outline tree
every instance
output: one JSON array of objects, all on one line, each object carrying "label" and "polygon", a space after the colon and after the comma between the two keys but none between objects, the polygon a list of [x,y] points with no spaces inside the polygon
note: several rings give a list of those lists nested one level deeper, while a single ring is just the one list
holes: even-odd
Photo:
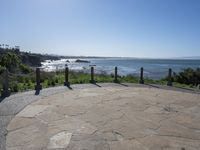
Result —
[{"label": "tree", "polygon": [[20,59],[16,54],[8,52],[9,53],[4,54],[0,59],[0,65],[3,67],[5,67],[9,70],[7,71],[14,72],[14,70],[18,67],[21,62]]},{"label": "tree", "polygon": [[6,45],[6,49],[9,49],[9,45],[6,44],[5,47]]}]

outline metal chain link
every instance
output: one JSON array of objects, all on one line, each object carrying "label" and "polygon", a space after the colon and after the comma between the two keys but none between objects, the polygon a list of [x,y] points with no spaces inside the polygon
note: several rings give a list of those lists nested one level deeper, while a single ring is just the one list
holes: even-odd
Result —
[{"label": "metal chain link", "polygon": [[27,76],[35,74],[35,71],[34,71],[30,73],[24,74],[20,73],[19,75],[19,73],[15,74],[17,73],[12,73],[8,71],[8,75],[11,76]]}]

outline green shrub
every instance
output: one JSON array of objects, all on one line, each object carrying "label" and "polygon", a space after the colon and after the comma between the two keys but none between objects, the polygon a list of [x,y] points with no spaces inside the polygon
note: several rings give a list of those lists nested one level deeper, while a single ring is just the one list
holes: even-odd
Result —
[{"label": "green shrub", "polygon": [[53,86],[55,86],[56,85],[54,81],[52,81],[51,84]]},{"label": "green shrub", "polygon": [[134,83],[138,83],[139,79],[138,77],[132,75],[129,75],[121,77],[121,82],[125,82]]},{"label": "green shrub", "polygon": [[184,84],[190,85],[190,84],[194,86],[198,86],[196,85],[200,84],[200,68],[195,69],[197,70],[190,68],[186,68],[188,69],[185,69],[181,72],[177,74],[175,72],[174,81],[179,83]]},{"label": "green shrub", "polygon": [[11,84],[11,91],[14,92],[19,92],[19,87],[17,83],[15,82]]},{"label": "green shrub", "polygon": [[4,72],[6,68],[0,65],[0,75]]},{"label": "green shrub", "polygon": [[27,74],[32,72],[31,68],[28,66],[24,64],[20,64],[20,66],[19,67],[22,72],[22,73]]}]

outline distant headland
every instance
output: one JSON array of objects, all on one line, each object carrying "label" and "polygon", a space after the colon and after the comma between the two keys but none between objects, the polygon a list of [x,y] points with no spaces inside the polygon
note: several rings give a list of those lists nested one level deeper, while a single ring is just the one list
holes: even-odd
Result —
[{"label": "distant headland", "polygon": [[18,55],[22,62],[23,63],[33,67],[37,67],[41,66],[41,62],[44,62],[46,60],[52,60],[69,59],[77,59],[76,62],[79,63],[87,63],[90,61],[82,60],[80,59],[83,58],[107,58],[105,57],[88,56],[65,56],[50,54],[45,54],[33,53],[29,51],[30,52],[25,52],[20,50],[20,46],[9,47],[9,45],[5,44],[0,44],[0,54],[1,56],[9,52],[14,53],[17,55]]}]

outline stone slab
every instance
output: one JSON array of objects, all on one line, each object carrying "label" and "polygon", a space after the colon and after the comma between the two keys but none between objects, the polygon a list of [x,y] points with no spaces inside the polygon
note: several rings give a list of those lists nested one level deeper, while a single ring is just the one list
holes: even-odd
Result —
[{"label": "stone slab", "polygon": [[51,137],[49,143],[47,147],[49,149],[57,149],[66,148],[70,142],[72,135],[72,133],[65,132],[61,132]]},{"label": "stone slab", "polygon": [[15,116],[20,117],[34,117],[38,114],[42,112],[50,106],[40,105],[30,105],[28,106],[18,114]]}]

